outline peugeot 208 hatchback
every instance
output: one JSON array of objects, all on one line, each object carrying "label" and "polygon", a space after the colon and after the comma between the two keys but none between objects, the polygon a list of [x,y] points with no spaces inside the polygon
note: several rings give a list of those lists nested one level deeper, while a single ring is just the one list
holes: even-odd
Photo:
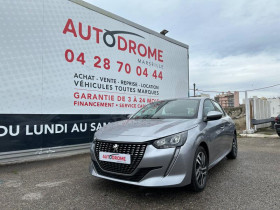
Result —
[{"label": "peugeot 208 hatchback", "polygon": [[231,159],[235,159],[237,155],[237,142],[235,126],[233,121],[224,111],[218,103],[208,98],[187,98],[185,99],[175,99],[158,101],[147,105],[127,120],[111,123],[96,132],[91,147],[91,156],[90,173],[95,176],[115,181],[142,186],[157,187],[178,186],[191,185],[194,191],[200,191],[204,189],[207,181],[208,170],[216,164],[226,156]]}]

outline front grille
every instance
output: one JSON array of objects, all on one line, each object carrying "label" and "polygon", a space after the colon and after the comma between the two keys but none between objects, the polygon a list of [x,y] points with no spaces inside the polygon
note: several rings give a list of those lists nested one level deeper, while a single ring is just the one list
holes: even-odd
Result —
[{"label": "front grille", "polygon": [[110,142],[96,141],[95,144],[95,154],[98,162],[101,168],[102,169],[106,171],[111,172],[123,174],[131,174],[137,167],[142,159],[146,149],[147,144],[134,144],[118,143],[119,147],[118,148],[118,153],[126,154],[130,154],[131,156],[131,164],[127,164],[117,163],[102,161],[99,160],[99,152],[114,152],[113,146],[115,143]]},{"label": "front grille", "polygon": [[133,175],[131,176],[119,175],[106,172],[102,170],[99,166],[96,161],[93,161],[93,163],[98,174],[109,177],[117,179],[119,179],[127,181],[138,182],[147,174],[151,171],[155,169],[158,169],[162,167],[157,167],[141,168]]}]

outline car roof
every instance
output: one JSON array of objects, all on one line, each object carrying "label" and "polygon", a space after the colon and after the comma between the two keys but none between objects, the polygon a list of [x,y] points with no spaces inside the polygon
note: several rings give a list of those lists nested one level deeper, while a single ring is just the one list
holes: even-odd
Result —
[{"label": "car roof", "polygon": [[159,100],[162,101],[177,100],[188,100],[186,99],[191,100],[189,99],[193,100],[197,99],[196,100],[198,99],[200,100],[211,99],[208,97],[182,97],[180,98],[174,98]]}]

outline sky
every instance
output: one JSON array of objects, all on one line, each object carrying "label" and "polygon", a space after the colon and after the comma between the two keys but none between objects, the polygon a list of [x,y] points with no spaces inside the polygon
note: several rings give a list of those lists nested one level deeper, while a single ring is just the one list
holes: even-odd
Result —
[{"label": "sky", "polygon": [[[280,0],[256,0],[252,1],[244,0],[152,0],[135,0],[131,1],[125,0],[87,0],[89,3],[153,30],[159,32],[166,28],[169,32],[167,36],[189,45],[190,61],[190,89],[196,82],[196,86],[199,90],[210,91],[242,91],[274,85],[280,83]],[[268,97],[280,97],[280,86],[276,86],[272,88],[256,91],[247,92],[249,96]],[[240,99],[244,98],[244,94],[240,92]],[[214,96],[216,92],[209,95]]]}]

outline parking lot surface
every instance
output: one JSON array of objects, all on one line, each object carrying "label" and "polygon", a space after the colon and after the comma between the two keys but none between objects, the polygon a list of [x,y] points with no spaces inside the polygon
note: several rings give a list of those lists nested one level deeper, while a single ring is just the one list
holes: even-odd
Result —
[{"label": "parking lot surface", "polygon": [[90,160],[89,154],[80,155],[71,157],[48,160],[5,166],[0,166],[0,209],[6,210],[7,209],[280,209],[280,139],[264,138],[239,138],[239,157],[235,160],[224,159],[219,164],[209,171],[209,177],[206,189],[200,193],[193,193],[187,188],[164,188],[160,189],[146,188],[123,184],[92,177],[88,171]]}]

